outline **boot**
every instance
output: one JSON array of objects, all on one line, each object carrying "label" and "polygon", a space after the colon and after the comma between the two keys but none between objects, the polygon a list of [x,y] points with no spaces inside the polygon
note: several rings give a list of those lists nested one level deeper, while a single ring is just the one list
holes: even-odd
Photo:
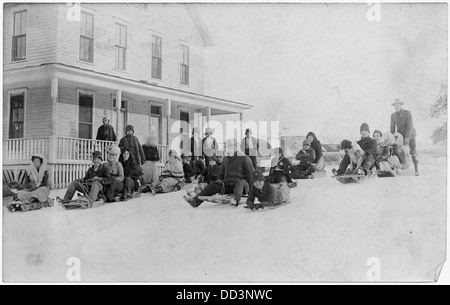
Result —
[{"label": "boot", "polygon": [[416,157],[417,156],[412,156],[412,160],[414,165],[415,172],[415,176],[419,176],[420,174],[419,175],[418,165],[418,161]]}]

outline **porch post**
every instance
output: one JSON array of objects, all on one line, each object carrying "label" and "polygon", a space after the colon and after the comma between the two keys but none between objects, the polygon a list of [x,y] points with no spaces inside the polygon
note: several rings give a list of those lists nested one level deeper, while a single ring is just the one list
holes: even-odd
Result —
[{"label": "porch post", "polygon": [[[121,89],[117,89],[115,93],[116,105],[117,117],[115,125],[117,125],[114,127],[117,132],[119,129],[119,120],[121,105],[122,94],[122,90]],[[122,130],[121,132],[123,132]],[[111,114],[112,116],[112,113]]]},{"label": "porch post", "polygon": [[210,124],[209,124],[211,117],[211,108],[212,107],[208,106],[206,108],[206,127],[210,127]]},{"label": "porch post", "polygon": [[240,124],[241,130],[240,137],[242,140],[245,136],[244,123],[244,116],[243,112],[240,112]]},{"label": "porch post", "polygon": [[57,142],[57,122],[58,118],[57,113],[58,93],[59,81],[58,77],[54,76],[51,80],[51,90],[52,108],[51,117],[52,123],[52,127],[49,140],[49,144],[48,163],[55,163],[57,158],[57,149],[58,151]]},{"label": "porch post", "polygon": [[170,144],[170,125],[171,109],[172,103],[171,99],[167,99],[167,133],[167,145],[169,150],[171,149]]}]

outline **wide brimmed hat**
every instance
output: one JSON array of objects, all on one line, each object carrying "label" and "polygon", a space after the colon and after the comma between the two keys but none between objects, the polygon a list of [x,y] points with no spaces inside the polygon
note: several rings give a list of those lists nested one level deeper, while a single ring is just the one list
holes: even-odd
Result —
[{"label": "wide brimmed hat", "polygon": [[108,154],[115,155],[120,155],[121,151],[118,145],[112,144],[114,145],[109,145],[106,147],[106,151]]},{"label": "wide brimmed hat", "polygon": [[395,101],[390,104],[393,105],[393,106],[396,105],[404,105],[404,102],[397,98],[398,99],[393,100]]}]

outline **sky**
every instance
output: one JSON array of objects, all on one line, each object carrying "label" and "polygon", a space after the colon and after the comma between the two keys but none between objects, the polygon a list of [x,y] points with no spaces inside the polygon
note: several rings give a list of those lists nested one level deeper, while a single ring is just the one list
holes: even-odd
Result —
[{"label": "sky", "polygon": [[380,4],[380,21],[368,21],[367,14],[370,7],[366,4],[198,4],[197,8],[215,43],[214,47],[207,48],[204,54],[205,94],[255,105],[253,109],[245,112],[245,120],[279,120],[282,135],[304,135],[313,130],[323,143],[336,143],[345,138],[355,140],[359,138],[359,128],[362,122],[367,122],[372,130],[389,131],[390,115],[394,110],[390,103],[397,97],[405,102],[404,108],[412,112],[419,143],[430,144],[432,131],[443,121],[429,118],[429,109],[439,93],[442,83],[447,82],[447,4]]}]

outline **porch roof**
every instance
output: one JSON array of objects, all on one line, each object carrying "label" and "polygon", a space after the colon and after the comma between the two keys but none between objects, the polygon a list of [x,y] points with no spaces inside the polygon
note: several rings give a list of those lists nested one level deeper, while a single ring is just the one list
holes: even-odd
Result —
[{"label": "porch roof", "polygon": [[170,99],[177,102],[191,105],[195,105],[199,107],[211,107],[213,114],[225,114],[240,113],[247,109],[251,109],[253,105],[191,92],[178,89],[161,86],[144,81],[140,81],[113,75],[98,72],[78,67],[58,63],[54,64],[55,72],[55,76],[62,79],[66,79],[83,83],[92,84],[93,78],[97,86],[124,91],[156,98],[165,99]]}]

